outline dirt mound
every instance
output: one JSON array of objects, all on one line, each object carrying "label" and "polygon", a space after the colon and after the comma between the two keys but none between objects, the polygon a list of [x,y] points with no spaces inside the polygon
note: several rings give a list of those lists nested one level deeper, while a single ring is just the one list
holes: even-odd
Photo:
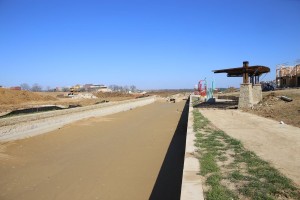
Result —
[{"label": "dirt mound", "polygon": [[4,105],[15,104],[20,104],[33,101],[53,101],[57,99],[55,97],[49,96],[40,95],[32,92],[26,91],[12,90],[8,89],[0,88],[0,104]]},{"label": "dirt mound", "polygon": [[265,95],[267,96],[264,96],[261,102],[262,103],[270,101],[277,101],[278,99],[275,94],[275,92],[270,92],[272,93]]},{"label": "dirt mound", "polygon": [[105,92],[107,93],[103,92],[98,92],[94,94],[94,95],[99,98],[103,98],[118,97],[135,97],[131,94],[124,93],[118,92]]},{"label": "dirt mound", "polygon": [[[288,90],[283,92],[280,91],[272,92],[268,94],[264,95],[263,100],[253,107],[253,109],[247,109],[246,111],[265,117],[274,119],[279,122],[283,121],[284,123],[292,125],[298,127],[300,127],[300,93],[296,93],[292,90],[290,93]],[[287,102],[279,98],[283,95],[285,95],[289,97],[292,97],[293,101],[291,102]]]}]

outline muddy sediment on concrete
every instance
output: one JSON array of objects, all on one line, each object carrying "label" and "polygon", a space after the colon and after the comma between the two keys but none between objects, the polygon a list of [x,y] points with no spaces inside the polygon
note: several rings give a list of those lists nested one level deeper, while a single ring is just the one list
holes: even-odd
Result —
[{"label": "muddy sediment on concrete", "polygon": [[[1,159],[0,172],[0,199],[31,199],[105,199],[149,199],[155,184],[159,184],[159,174],[164,174],[169,170],[161,172],[164,160],[176,162],[174,155],[168,158],[168,149],[175,149],[184,155],[184,148],[176,146],[181,138],[178,130],[182,130],[182,125],[177,126],[182,113],[185,102],[176,103],[158,102],[132,110],[102,117],[96,117],[79,121],[52,132],[23,140],[5,143],[2,153],[10,157]],[[171,182],[173,176],[169,174],[164,176],[171,178]],[[172,191],[171,187],[165,191]],[[166,187],[170,187],[167,183]]]}]

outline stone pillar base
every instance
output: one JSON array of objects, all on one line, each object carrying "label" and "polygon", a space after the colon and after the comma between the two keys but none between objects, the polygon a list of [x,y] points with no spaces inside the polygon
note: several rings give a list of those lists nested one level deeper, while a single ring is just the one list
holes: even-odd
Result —
[{"label": "stone pillar base", "polygon": [[253,97],[252,84],[248,83],[244,83],[240,85],[240,93],[238,107],[239,109],[246,108],[251,108],[253,105]]},{"label": "stone pillar base", "polygon": [[253,104],[258,104],[261,100],[262,102],[262,91],[261,84],[254,84],[253,87]]}]

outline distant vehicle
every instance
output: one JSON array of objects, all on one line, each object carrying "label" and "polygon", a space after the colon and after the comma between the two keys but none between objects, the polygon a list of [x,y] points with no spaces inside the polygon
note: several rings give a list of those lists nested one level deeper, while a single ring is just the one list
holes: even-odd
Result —
[{"label": "distant vehicle", "polygon": [[275,89],[275,88],[272,84],[268,83],[264,83],[266,84],[262,84],[262,91],[274,91]]}]

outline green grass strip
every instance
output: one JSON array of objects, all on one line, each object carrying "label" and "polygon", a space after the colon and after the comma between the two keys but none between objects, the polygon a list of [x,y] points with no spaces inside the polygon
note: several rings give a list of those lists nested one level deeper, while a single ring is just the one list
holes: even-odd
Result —
[{"label": "green grass strip", "polygon": [[[200,113],[198,109],[194,109],[193,113],[194,117],[194,130],[196,134],[195,146],[199,147],[200,157],[199,155],[200,167],[200,174],[207,179],[205,183],[210,189],[205,192],[206,199],[238,199],[238,197],[243,196],[252,199],[300,199],[300,190],[292,182],[292,181],[283,175],[276,169],[272,167],[269,163],[261,159],[253,152],[246,150],[243,146],[241,142],[227,135],[225,132],[208,127],[210,122]],[[235,154],[233,158],[233,162],[225,166],[218,166],[218,162],[224,162],[228,160],[228,158],[225,154],[226,150],[232,150]],[[238,187],[233,191],[221,184],[222,180],[230,181],[231,183],[236,184],[240,183]],[[222,174],[222,167],[226,167],[227,171],[230,170],[226,175]],[[242,173],[240,166],[245,166]]]}]

